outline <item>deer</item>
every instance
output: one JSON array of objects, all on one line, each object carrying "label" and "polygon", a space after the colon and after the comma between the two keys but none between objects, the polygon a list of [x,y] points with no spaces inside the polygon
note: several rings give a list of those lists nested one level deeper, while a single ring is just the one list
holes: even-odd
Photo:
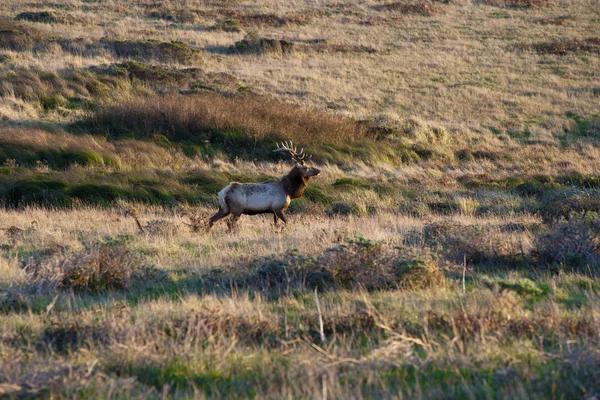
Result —
[{"label": "deer", "polygon": [[292,141],[285,141],[273,151],[289,155],[294,164],[290,172],[282,178],[258,183],[247,183],[231,182],[218,193],[219,210],[210,218],[207,231],[209,231],[215,223],[231,214],[231,218],[228,222],[229,231],[232,231],[241,215],[274,214],[274,225],[277,226],[278,220],[282,220],[284,224],[289,223],[285,213],[292,200],[302,196],[310,180],[321,172],[318,168],[307,166],[305,162],[307,156],[303,148],[298,152]]}]

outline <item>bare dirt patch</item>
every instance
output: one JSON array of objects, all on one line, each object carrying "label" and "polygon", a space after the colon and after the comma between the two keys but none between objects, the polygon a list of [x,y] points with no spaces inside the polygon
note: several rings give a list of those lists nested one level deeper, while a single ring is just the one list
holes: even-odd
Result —
[{"label": "bare dirt patch", "polygon": [[521,44],[516,46],[516,50],[531,51],[541,54],[564,55],[576,52],[581,52],[600,53],[600,37],[593,37],[585,39],[566,39],[557,41],[536,43],[532,44]]}]

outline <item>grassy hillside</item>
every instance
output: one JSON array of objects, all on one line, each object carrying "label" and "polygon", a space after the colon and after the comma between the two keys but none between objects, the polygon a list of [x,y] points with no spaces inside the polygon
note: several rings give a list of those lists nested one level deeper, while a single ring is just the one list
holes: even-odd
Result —
[{"label": "grassy hillside", "polygon": [[[0,6],[0,397],[17,398],[594,398],[600,395],[598,298],[600,291],[600,10],[593,0],[547,0],[253,1],[66,0],[55,2],[5,0]],[[216,193],[230,181],[257,182],[286,175],[292,164],[272,151],[283,140],[292,140],[313,156],[309,161],[324,171],[289,208],[290,226],[272,227],[272,217],[242,216],[238,232],[228,233],[224,222],[205,234],[206,221],[216,210]]]}]

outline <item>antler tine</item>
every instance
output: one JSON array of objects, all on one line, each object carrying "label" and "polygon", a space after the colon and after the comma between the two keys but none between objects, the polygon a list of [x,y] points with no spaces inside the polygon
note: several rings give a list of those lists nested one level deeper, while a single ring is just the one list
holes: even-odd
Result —
[{"label": "antler tine", "polygon": [[303,164],[305,160],[310,159],[313,155],[309,155],[304,152],[304,148],[301,148],[299,152],[297,146],[294,145],[292,140],[286,140],[280,144],[276,142],[278,148],[272,151],[277,152],[285,152],[289,154],[292,159]]}]

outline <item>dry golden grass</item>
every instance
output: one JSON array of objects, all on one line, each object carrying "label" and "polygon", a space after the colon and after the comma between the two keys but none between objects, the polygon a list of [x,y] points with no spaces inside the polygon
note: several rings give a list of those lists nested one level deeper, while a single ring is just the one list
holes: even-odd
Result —
[{"label": "dry golden grass", "polygon": [[[463,268],[450,263],[444,271],[450,281],[433,289],[423,275],[412,275],[404,289],[372,292],[338,290],[319,293],[326,345],[319,345],[318,315],[310,294],[299,290],[301,282],[286,283],[286,273],[276,278],[274,265],[257,274],[246,266],[246,254],[282,260],[290,275],[300,271],[285,263],[289,252],[306,257],[304,262],[321,253],[341,273],[351,272],[341,264],[363,264],[362,280],[391,260],[386,245],[404,245],[421,252],[428,239],[415,240],[415,234],[423,229],[423,221],[390,215],[352,220],[299,218],[282,235],[258,217],[244,219],[236,237],[218,229],[207,237],[181,228],[176,233],[138,234],[133,220],[120,218],[116,212],[88,209],[49,213],[44,208],[5,213],[3,223],[25,226],[34,218],[39,228],[24,235],[21,249],[38,249],[27,262],[44,264],[67,257],[69,263],[89,252],[84,264],[98,261],[94,255],[103,254],[124,265],[141,266],[138,262],[87,245],[101,242],[113,249],[124,248],[143,255],[145,264],[154,264],[142,277],[128,280],[127,291],[121,286],[94,296],[41,284],[30,268],[22,269],[19,256],[5,249],[0,259],[5,287],[1,298],[1,389],[21,395],[69,396],[74,393],[100,393],[104,396],[157,397],[164,391],[173,396],[214,396],[217,390],[225,397],[321,396],[323,391],[336,398],[367,394],[387,396],[395,394],[416,395],[411,385],[393,383],[415,369],[420,369],[421,394],[438,398],[443,390],[459,397],[463,392],[459,376],[451,373],[457,362],[475,373],[470,390],[482,395],[505,393],[517,395],[527,389],[530,397],[537,398],[548,394],[534,382],[550,382],[546,373],[526,373],[526,364],[540,368],[552,359],[554,371],[562,376],[593,374],[595,362],[581,352],[595,348],[598,326],[592,315],[596,302],[586,300],[596,293],[598,280],[576,275],[543,278],[534,283],[511,271],[504,279],[480,280],[471,268],[467,271],[467,293],[463,293],[459,279],[452,276]],[[527,219],[473,219],[459,216],[456,223],[478,226],[534,222]],[[158,218],[181,226],[181,218],[153,209],[141,209],[141,220]],[[334,254],[325,249],[360,234],[370,239],[355,239],[351,252]],[[560,393],[581,393],[570,385],[556,387]],[[232,286],[219,286],[233,272],[242,279],[231,281]],[[402,265],[417,274],[420,260]],[[62,243],[66,248],[50,253],[51,243]],[[436,383],[429,381],[429,374],[442,374]],[[272,291],[274,279],[281,279],[279,290]],[[569,340],[569,350],[554,345]],[[353,379],[361,388],[346,384],[344,379]],[[587,378],[576,378],[585,387],[590,387]],[[544,335],[544,349],[540,350],[539,335]],[[581,309],[570,302],[584,302]]]},{"label": "dry golden grass", "polygon": [[[89,41],[154,39],[178,40],[203,51],[202,64],[207,70],[230,73],[242,79],[246,85],[290,101],[331,109],[357,117],[379,117],[403,119],[415,116],[465,130],[511,132],[539,129],[550,134],[560,132],[568,121],[564,112],[572,111],[585,117],[595,113],[593,89],[598,85],[585,72],[597,68],[596,57],[542,60],[543,55],[511,53],[515,45],[539,41],[539,37],[570,40],[588,37],[596,30],[593,7],[583,0],[559,3],[549,8],[507,9],[498,14],[498,8],[466,1],[447,4],[430,3],[435,7],[445,10],[444,14],[431,17],[415,16],[389,16],[369,5],[325,3],[320,6],[325,11],[304,24],[291,23],[280,26],[265,24],[256,26],[243,19],[269,13],[262,2],[241,2],[234,16],[228,4],[191,2],[184,6],[174,2],[160,3],[162,7],[174,13],[188,11],[198,15],[198,21],[191,23],[174,23],[145,17],[145,13],[156,7],[155,3],[87,4],[84,13],[82,3],[69,3],[65,12],[89,15],[88,21],[83,25],[46,24],[26,22],[28,29],[38,29],[43,37],[82,38]],[[373,48],[377,53],[302,54],[282,58],[223,55],[223,51],[244,37],[244,32],[227,32],[209,29],[224,18],[236,19],[259,37],[302,41],[318,39],[341,48],[355,46]],[[109,54],[88,57],[69,54],[25,51],[17,54],[18,65],[34,65],[52,69],[102,63],[115,57]],[[283,17],[320,11],[308,2],[297,2],[292,6],[279,2],[272,5],[272,13]],[[13,17],[22,11],[35,11],[43,7],[33,2],[24,10],[21,4],[8,1],[1,7],[3,15]],[[536,20],[558,17],[569,15],[569,23],[561,26],[536,24]],[[109,30],[100,29],[98,24],[108,24]],[[477,72],[472,69],[474,64],[482,66]],[[427,29],[431,23],[437,26],[436,30]],[[554,83],[551,88],[545,84],[549,79]],[[398,22],[405,28],[397,31]],[[564,95],[575,90],[577,95]],[[469,29],[475,23],[478,30]]]},{"label": "dry golden grass", "polygon": [[[599,160],[597,4],[590,0],[333,1],[285,0],[92,1],[66,0],[55,2],[6,0],[0,3],[0,293],[0,397],[201,398],[591,398],[598,395],[598,306],[600,254],[598,227]],[[234,235],[222,223],[205,235],[204,222],[216,209],[216,193],[230,180],[259,181],[287,174],[290,164],[269,162],[274,140],[292,139],[313,151],[323,173],[312,181],[303,198],[290,206],[291,225],[275,229],[270,216],[243,216]]]}]

